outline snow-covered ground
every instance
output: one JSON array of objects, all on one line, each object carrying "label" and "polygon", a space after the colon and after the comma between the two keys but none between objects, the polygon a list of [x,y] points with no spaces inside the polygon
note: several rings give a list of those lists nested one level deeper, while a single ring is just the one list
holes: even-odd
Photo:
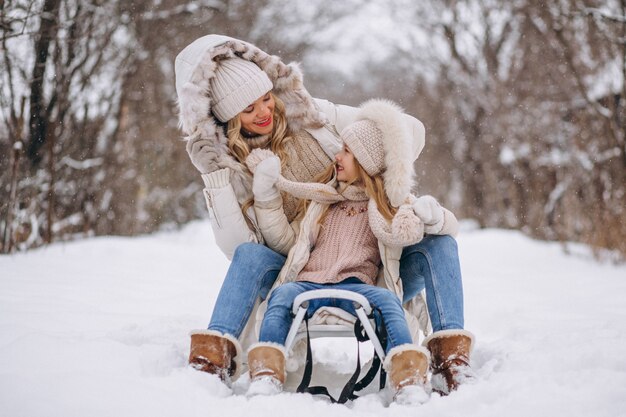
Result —
[{"label": "snow-covered ground", "polygon": [[[308,395],[286,393],[274,398],[244,398],[220,385],[215,378],[186,367],[190,329],[205,327],[228,263],[214,245],[208,222],[195,222],[180,231],[136,238],[98,238],[52,246],[22,254],[0,257],[0,416],[92,416],[273,416],[481,416],[626,416],[626,267],[600,264],[590,258],[582,247],[574,246],[576,255],[566,255],[557,244],[533,241],[517,232],[497,230],[466,230],[459,238],[466,297],[466,328],[474,332],[478,342],[471,361],[479,376],[478,382],[444,398],[435,395],[418,409],[392,405],[387,407],[382,395],[370,394],[349,405],[332,405]],[[354,342],[347,339],[336,343],[326,342],[315,345],[320,361],[348,372],[353,369]],[[245,380],[235,385],[235,392],[242,392]]]}]

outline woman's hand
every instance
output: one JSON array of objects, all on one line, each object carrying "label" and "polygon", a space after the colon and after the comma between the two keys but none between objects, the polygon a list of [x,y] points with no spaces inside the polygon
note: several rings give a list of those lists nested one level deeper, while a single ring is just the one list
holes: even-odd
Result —
[{"label": "woman's hand", "polygon": [[280,196],[279,192],[276,185],[281,172],[281,163],[279,158],[269,150],[254,149],[246,159],[247,166],[254,175],[253,180],[252,190],[256,201],[269,201]]},{"label": "woman's hand", "polygon": [[186,149],[190,157],[191,161],[201,174],[205,174],[213,172],[219,169],[217,162],[217,153],[213,141],[203,138],[199,134],[195,134],[189,137],[186,147]]}]

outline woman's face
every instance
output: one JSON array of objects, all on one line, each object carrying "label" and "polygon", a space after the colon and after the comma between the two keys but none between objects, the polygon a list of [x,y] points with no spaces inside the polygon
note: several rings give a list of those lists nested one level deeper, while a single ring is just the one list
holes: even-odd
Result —
[{"label": "woman's face", "polygon": [[242,127],[245,131],[258,135],[266,135],[271,133],[274,126],[273,116],[274,114],[275,102],[273,97],[269,92],[255,101],[243,110],[239,115]]},{"label": "woman's face", "polygon": [[355,158],[348,146],[344,144],[343,148],[340,152],[335,155],[335,157],[337,164],[337,180],[343,182],[354,182],[358,177],[358,171]]}]

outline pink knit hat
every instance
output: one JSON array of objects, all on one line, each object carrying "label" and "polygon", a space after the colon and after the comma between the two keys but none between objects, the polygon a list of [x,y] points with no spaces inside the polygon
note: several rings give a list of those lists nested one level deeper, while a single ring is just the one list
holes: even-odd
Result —
[{"label": "pink knit hat", "polygon": [[341,138],[348,146],[359,163],[371,177],[382,172],[385,186],[385,191],[392,205],[397,207],[401,205],[410,193],[414,182],[414,173],[413,162],[419,153],[413,143],[408,123],[402,109],[396,104],[388,100],[373,99],[362,104],[355,121],[341,131]]},{"label": "pink knit hat", "polygon": [[342,131],[341,136],[343,140],[348,146],[359,163],[371,177],[381,172],[385,167],[383,139],[383,133],[372,120],[360,120],[349,125]]}]

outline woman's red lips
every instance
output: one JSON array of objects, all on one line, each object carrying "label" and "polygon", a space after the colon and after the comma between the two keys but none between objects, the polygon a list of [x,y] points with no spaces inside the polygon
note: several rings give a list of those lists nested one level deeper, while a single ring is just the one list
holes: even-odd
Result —
[{"label": "woman's red lips", "polygon": [[269,117],[267,119],[254,123],[261,127],[265,127],[269,125],[272,121],[272,119],[273,118]]}]

